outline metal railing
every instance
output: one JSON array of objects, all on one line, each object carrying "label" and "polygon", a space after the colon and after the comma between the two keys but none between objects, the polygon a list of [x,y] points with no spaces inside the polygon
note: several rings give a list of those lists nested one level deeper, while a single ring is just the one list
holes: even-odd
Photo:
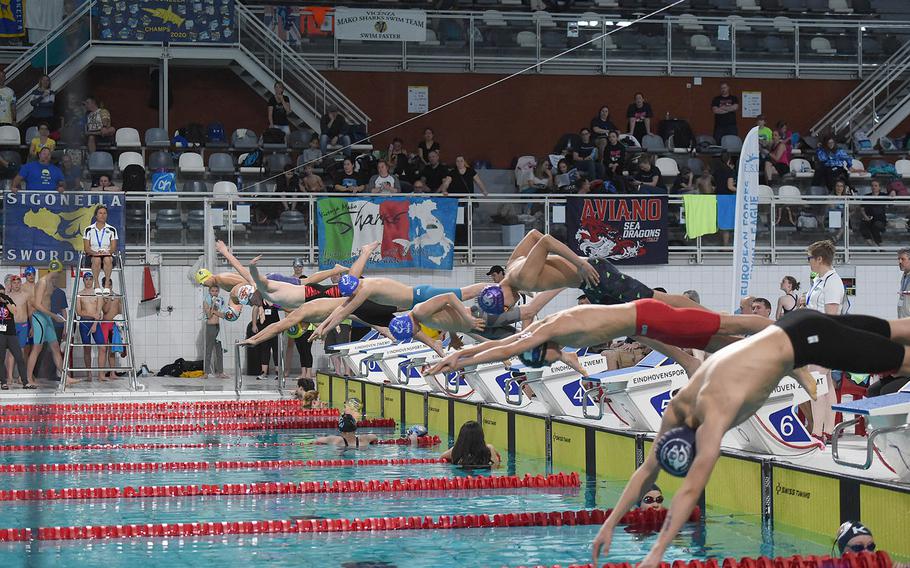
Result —
[{"label": "metal railing", "polygon": [[[308,61],[319,68],[348,69],[508,72],[534,65],[537,72],[569,73],[681,75],[700,74],[737,76],[857,78],[873,71],[910,38],[910,21],[836,18],[789,18],[697,17],[684,14],[660,15],[623,30],[631,21],[609,11],[566,14],[429,10],[427,14],[428,38],[424,43],[364,42],[335,39],[330,31],[318,31],[309,36],[304,28],[299,39],[291,37],[291,46],[306,56]],[[591,42],[544,66],[539,62],[612,31],[611,36]],[[250,11],[260,17],[266,16],[263,5],[247,5]],[[311,14],[299,7],[296,18]]]},{"label": "metal railing", "polygon": [[[129,259],[160,255],[169,262],[178,263],[195,258],[204,253],[207,238],[219,238],[241,254],[264,254],[277,259],[303,258],[306,263],[318,263],[319,245],[316,226],[317,200],[321,197],[339,197],[339,194],[264,193],[239,195],[231,198],[215,197],[208,193],[126,193],[126,228],[123,243]],[[910,198],[891,197],[854,197],[842,198],[805,196],[797,200],[774,198],[759,203],[759,226],[756,248],[758,262],[773,262],[803,256],[807,244],[825,238],[833,239],[843,259],[891,255],[907,242]],[[471,265],[492,259],[501,260],[514,250],[516,234],[522,235],[532,227],[566,239],[566,195],[492,194],[488,197],[471,195],[458,196],[459,210],[454,246],[456,263]],[[733,239],[723,232],[694,239],[685,238],[683,198],[677,195],[668,197],[668,231],[671,262],[697,263],[730,258]],[[865,204],[886,205],[888,221],[882,246],[867,244],[860,234],[860,208]],[[205,220],[213,219],[213,234],[205,232]],[[516,226],[503,226],[502,216],[513,219]],[[264,215],[270,220],[264,224],[256,224],[257,215]],[[280,215],[288,207],[302,214]],[[614,197],[593,195],[588,198],[609,199]]]}]

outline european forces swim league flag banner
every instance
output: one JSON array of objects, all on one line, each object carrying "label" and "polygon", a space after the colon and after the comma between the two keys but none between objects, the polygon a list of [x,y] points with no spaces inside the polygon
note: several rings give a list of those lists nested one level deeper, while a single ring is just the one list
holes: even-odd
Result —
[{"label": "european forces swim league flag banner", "polygon": [[580,255],[592,258],[604,258],[616,264],[668,264],[667,207],[668,201],[666,196],[649,196],[645,197],[611,197],[605,198],[567,197],[566,211],[567,240],[570,247]]},{"label": "european forces swim league flag banner", "polygon": [[731,303],[731,314],[740,307],[740,299],[749,294],[754,261],[755,245],[758,221],[759,155],[759,146],[758,127],[753,127],[747,135],[743,143],[738,168],[736,199],[733,270],[734,285]]},{"label": "european forces swim league flag banner", "polygon": [[[0,0],[0,37],[21,37],[25,35],[24,16],[24,0]],[[31,0],[35,2],[41,0]]]},{"label": "european forces swim league flag banner", "polygon": [[387,197],[334,197],[319,199],[317,203],[317,224],[320,268],[329,268],[337,264],[350,266],[357,257],[362,246],[377,241],[382,242],[367,264],[367,268],[414,268],[444,270],[452,270],[457,207],[457,200],[451,198]]},{"label": "european forces swim league flag banner", "polygon": [[116,229],[119,237],[118,250],[124,251],[124,194],[109,192],[78,193],[74,192],[60,193],[53,191],[21,191],[4,193],[4,224],[3,259],[6,264],[46,264],[56,258],[67,264],[76,264],[79,254],[84,248],[83,237],[85,229],[93,222],[96,207],[103,204],[108,207],[108,223]]},{"label": "european forces swim league flag banner", "polygon": [[372,9],[365,9],[337,7],[334,14],[335,37],[340,40],[379,41],[403,41],[422,42],[426,41],[427,16],[424,10],[405,10],[392,8]]},{"label": "european forces swim league flag banner", "polygon": [[108,41],[130,41],[232,43],[236,41],[235,0],[99,0],[100,11],[99,20],[101,39]]}]

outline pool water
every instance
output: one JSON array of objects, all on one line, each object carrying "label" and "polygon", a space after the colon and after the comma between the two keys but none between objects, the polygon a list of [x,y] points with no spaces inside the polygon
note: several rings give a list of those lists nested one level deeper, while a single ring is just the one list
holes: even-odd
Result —
[{"label": "pool water", "polygon": [[[114,567],[234,565],[366,568],[422,568],[584,563],[590,559],[590,544],[599,526],[567,526],[308,534],[282,534],[0,543],[0,566],[95,566]],[[288,519],[296,517],[359,518],[394,516],[432,516],[474,513],[546,512],[611,507],[624,486],[623,480],[583,479],[582,487],[338,494],[210,496],[0,502],[0,528]],[[292,445],[249,447],[81,450],[77,451],[0,452],[0,463],[76,463],[306,459],[421,458],[438,456],[442,447],[376,446],[360,451],[300,444],[326,432],[305,430],[218,435],[142,436],[121,435],[2,439],[0,444],[222,443],[227,444],[296,442]],[[133,472],[0,473],[0,489],[168,485],[389,479],[547,473],[545,461],[512,455],[500,470],[467,472],[447,464],[228,470]],[[667,559],[825,554],[827,546],[763,528],[758,517],[728,515],[710,511],[705,522],[687,525],[668,550]],[[652,544],[655,535],[639,535],[617,530],[608,562],[640,561]],[[392,437],[391,429],[379,429],[381,436]]]}]

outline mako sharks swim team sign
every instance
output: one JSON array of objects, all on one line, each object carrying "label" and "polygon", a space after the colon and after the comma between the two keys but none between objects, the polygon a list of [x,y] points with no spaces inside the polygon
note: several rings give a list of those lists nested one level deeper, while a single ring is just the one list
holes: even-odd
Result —
[{"label": "mako sharks swim team sign", "polygon": [[124,197],[123,193],[93,192],[89,193],[36,191],[21,191],[4,193],[3,262],[9,264],[45,264],[56,258],[66,264],[75,264],[79,254],[84,248],[83,236],[87,227],[93,223],[96,208],[103,203],[108,207],[107,223],[113,226],[121,237],[118,243],[118,250],[124,251]]},{"label": "mako sharks swim team sign", "polygon": [[362,9],[337,7],[334,14],[335,38],[342,40],[377,41],[403,41],[422,42],[426,41],[426,31],[427,19],[426,12],[421,10],[379,9]]},{"label": "mako sharks swim team sign", "polygon": [[349,266],[359,255],[360,247],[379,240],[381,246],[376,248],[368,264],[367,268],[413,268],[451,270],[453,265],[454,240],[458,200],[449,198],[393,197],[389,198],[334,197],[319,199],[317,203],[317,223],[320,267],[329,268],[337,264]]},{"label": "mako sharks swim team sign", "polygon": [[127,0],[99,0],[100,13],[99,20],[101,39],[107,41],[197,42],[218,43],[234,42],[237,38],[235,22],[235,0]]}]

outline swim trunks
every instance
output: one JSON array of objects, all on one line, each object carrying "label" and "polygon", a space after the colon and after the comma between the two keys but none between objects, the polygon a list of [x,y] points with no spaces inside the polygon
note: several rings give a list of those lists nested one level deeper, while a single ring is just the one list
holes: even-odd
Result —
[{"label": "swim trunks", "polygon": [[315,284],[310,285],[305,285],[305,300],[308,301],[323,298],[338,298],[342,297],[337,285],[329,286]]},{"label": "swim trunks", "polygon": [[36,311],[32,316],[33,340],[35,345],[46,343],[51,343],[57,341],[57,337],[52,318],[44,313]]},{"label": "swim trunks", "polygon": [[83,318],[79,324],[79,329],[82,341],[83,344],[87,345],[92,343],[99,344],[104,344],[105,342],[104,336],[101,328],[101,324],[96,325],[94,332],[91,332],[91,328],[94,322],[94,320]]},{"label": "swim trunks", "polygon": [[596,269],[600,277],[600,282],[596,287],[590,288],[582,286],[580,289],[593,304],[610,305],[625,303],[636,300],[653,298],[654,294],[653,290],[636,279],[624,274],[614,265],[606,259],[588,259],[589,263]]},{"label": "swim trunks", "polygon": [[368,325],[387,327],[391,319],[395,314],[396,308],[392,306],[388,306],[377,303],[367,300],[353,312],[353,315]]},{"label": "swim trunks", "polygon": [[412,304],[411,308],[434,297],[448,293],[453,293],[460,300],[462,299],[461,288],[439,288],[429,285],[421,285],[413,288]]},{"label": "swim trunks", "polygon": [[657,300],[648,299],[631,302],[636,308],[636,335],[651,338],[667,344],[682,348],[692,348],[704,350],[712,338],[719,329],[721,320],[719,314],[703,310],[691,308],[675,308]]},{"label": "swim trunks", "polygon": [[903,365],[905,348],[890,340],[891,333],[889,321],[870,316],[858,315],[828,315],[812,310],[804,309],[790,312],[773,324],[783,330],[790,340],[794,353],[794,369],[811,363],[830,369],[862,373],[884,373],[896,371]]},{"label": "swim trunks", "polygon": [[16,323],[16,332],[20,346],[20,347],[24,348],[25,346],[33,344],[32,338],[29,335],[30,325],[29,321],[24,323]]}]

